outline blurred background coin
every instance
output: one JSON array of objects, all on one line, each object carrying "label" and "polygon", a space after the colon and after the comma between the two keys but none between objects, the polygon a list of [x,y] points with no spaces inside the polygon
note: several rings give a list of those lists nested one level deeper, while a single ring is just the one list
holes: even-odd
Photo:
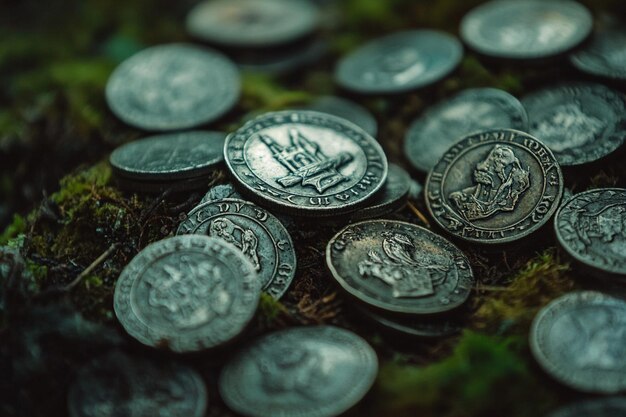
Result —
[{"label": "blurred background coin", "polygon": [[620,80],[626,80],[626,29],[623,22],[615,22],[603,28],[599,28],[594,34],[591,41],[580,50],[573,53],[570,57],[572,64],[579,70],[592,75]]},{"label": "blurred background coin", "polygon": [[378,129],[376,120],[372,114],[365,108],[354,102],[344,98],[333,96],[321,96],[312,101],[305,109],[326,113],[343,118],[355,124],[360,127],[373,137],[376,138]]}]

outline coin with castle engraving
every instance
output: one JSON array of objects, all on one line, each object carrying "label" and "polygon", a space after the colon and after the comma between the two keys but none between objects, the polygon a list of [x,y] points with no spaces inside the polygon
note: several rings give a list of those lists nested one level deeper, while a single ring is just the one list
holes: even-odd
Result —
[{"label": "coin with castle engraving", "polygon": [[524,238],[541,228],[552,216],[559,206],[563,190],[563,176],[559,165],[551,151],[537,139],[524,132],[508,129],[497,129],[469,135],[448,149],[429,174],[425,188],[427,208],[439,226],[452,235],[466,241],[490,245],[508,243]]},{"label": "coin with castle engraving", "polygon": [[338,117],[313,111],[283,111],[264,114],[249,122],[227,137],[224,152],[227,165],[234,177],[254,201],[270,205],[278,210],[301,216],[330,216],[351,212],[366,204],[384,184],[387,174],[387,160],[381,147],[374,139],[359,127]]},{"label": "coin with castle engraving", "polygon": [[296,268],[296,256],[294,246],[289,233],[277,218],[268,211],[249,202],[235,199],[222,199],[218,201],[204,203],[196,207],[188,213],[187,217],[179,226],[176,234],[205,234],[212,237],[221,239],[236,246],[249,259],[258,275],[264,291],[277,299],[283,295],[289,286],[295,274]]},{"label": "coin with castle engraving", "polygon": [[379,217],[393,212],[398,210],[404,206],[407,200],[411,184],[411,180],[409,174],[402,168],[394,164],[389,164],[387,179],[378,194],[363,208],[350,215],[351,220],[364,220]]},{"label": "coin with castle engraving", "polygon": [[361,337],[347,330],[332,326],[309,326],[291,328],[268,334],[254,341],[234,356],[222,370],[219,380],[219,389],[222,398],[229,408],[245,416],[258,417],[295,416],[302,417],[332,417],[340,415],[359,402],[372,386],[377,375],[378,363],[376,353]]},{"label": "coin with castle engraving", "polygon": [[148,245],[125,267],[117,281],[114,296],[114,308],[117,318],[128,333],[143,344],[176,352],[189,352],[216,347],[234,339],[252,319],[259,301],[261,284],[253,265],[249,260],[236,246],[223,240],[200,235],[185,235],[167,238]]},{"label": "coin with castle engraving", "polygon": [[581,401],[562,407],[548,415],[547,417],[626,417],[626,397],[608,397],[610,398],[593,399],[591,400]]},{"label": "coin with castle engraving", "polygon": [[550,148],[561,166],[579,165],[595,161],[612,153],[621,146],[626,138],[626,107],[621,93],[599,84],[591,83],[568,83],[549,86],[529,94],[521,99],[528,113],[530,124],[529,133],[538,138]]},{"label": "coin with castle engraving", "polygon": [[197,372],[179,363],[163,360],[156,361],[137,356],[130,356],[119,351],[114,351],[102,357],[97,357],[79,371],[76,379],[70,388],[68,398],[68,409],[70,417],[140,417],[173,416],[203,417],[207,408],[207,391],[201,377]]},{"label": "coin with castle engraving", "polygon": [[470,48],[484,55],[497,58],[523,60],[552,58],[568,52],[583,42],[591,33],[593,21],[591,13],[579,2],[567,0],[527,0],[523,1],[511,0],[495,0],[480,5],[465,15],[461,22],[460,31],[461,38]]},{"label": "coin with castle engraving", "polygon": [[539,312],[533,321],[530,333],[530,347],[535,358],[543,369],[558,381],[572,388],[586,392],[606,394],[613,394],[626,390],[626,301],[602,293],[590,291],[568,293],[551,302]]},{"label": "coin with castle engraving", "polygon": [[159,131],[186,129],[215,120],[232,108],[238,100],[240,92],[240,79],[237,67],[224,55],[212,49],[185,44],[168,44],[148,48],[137,53],[120,64],[111,75],[106,86],[106,100],[113,113],[124,122],[141,129]]},{"label": "coin with castle engraving", "polygon": [[446,33],[432,30],[415,30],[391,34],[372,41],[341,59],[335,69],[335,81],[342,87],[355,92],[365,94],[388,94],[401,93],[417,89],[437,82],[452,72],[459,64],[463,55],[463,48],[459,41],[453,36]]},{"label": "coin with castle engraving", "polygon": [[344,98],[332,96],[321,96],[310,103],[306,109],[331,114],[343,118],[355,124],[360,127],[373,137],[376,137],[378,128],[376,119],[368,110],[358,104]]},{"label": "coin with castle engraving", "polygon": [[580,50],[574,53],[570,56],[570,60],[575,67],[586,73],[597,76],[620,80],[626,80],[626,29],[621,22],[615,22],[599,29],[594,35],[591,41]]},{"label": "coin with castle engraving", "polygon": [[459,249],[446,239],[421,227],[406,222],[387,220],[370,220],[347,226],[331,239],[326,248],[326,261],[332,275],[345,291],[371,306],[391,312],[411,314],[429,314],[440,313],[454,309],[464,303],[469,296],[474,280],[469,261]]},{"label": "coin with castle engraving", "polygon": [[561,207],[555,217],[555,228],[558,241],[568,254],[578,261],[602,274],[611,274],[622,277],[626,277],[626,189],[616,188],[604,188],[591,190],[576,194]]},{"label": "coin with castle engraving", "polygon": [[467,135],[481,131],[496,128],[509,128],[526,131],[528,127],[528,118],[525,110],[519,100],[502,90],[491,88],[478,88],[465,90],[450,98],[430,108],[410,125],[405,138],[405,154],[413,166],[420,171],[427,172],[433,167],[449,147]]}]

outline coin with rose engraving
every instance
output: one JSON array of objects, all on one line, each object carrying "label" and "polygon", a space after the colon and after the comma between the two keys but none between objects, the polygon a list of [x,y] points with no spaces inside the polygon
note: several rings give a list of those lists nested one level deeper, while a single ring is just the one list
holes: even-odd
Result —
[{"label": "coin with rose engraving", "polygon": [[469,261],[459,249],[446,239],[423,228],[406,222],[387,220],[370,220],[347,226],[332,238],[326,248],[326,263],[332,275],[345,291],[370,306],[390,312],[413,314],[429,314],[442,313],[453,309],[463,304],[469,296],[474,280]]},{"label": "coin with rose engraving", "polygon": [[562,407],[548,415],[547,417],[626,417],[626,397],[608,397],[610,398],[593,399],[591,400],[581,401]]},{"label": "coin with rose engraving", "polygon": [[612,22],[599,29],[593,36],[592,40],[581,49],[570,56],[570,60],[575,67],[584,72],[592,75],[619,80],[626,80],[626,29],[622,22]]},{"label": "coin with rose engraving", "polygon": [[320,112],[331,114],[335,116],[343,118],[351,122],[360,127],[373,137],[376,137],[378,128],[376,119],[368,110],[358,104],[344,98],[332,96],[322,96],[309,103],[307,109]]},{"label": "coin with rose engraving", "polygon": [[465,15],[461,22],[460,31],[461,38],[470,48],[484,55],[497,58],[518,60],[545,59],[564,54],[578,46],[590,35],[593,23],[591,13],[579,2],[567,0],[527,0],[523,1],[511,0],[495,0],[480,5]]},{"label": "coin with rose engraving", "polygon": [[549,148],[529,134],[511,129],[497,129],[469,135],[449,148],[429,173],[425,188],[427,208],[436,222],[444,231],[461,240],[488,245],[508,243],[527,237],[548,222],[559,206],[563,190],[563,176],[559,165]]},{"label": "coin with rose engraving", "polygon": [[560,208],[555,217],[555,228],[558,241],[565,251],[577,261],[597,271],[600,275],[611,274],[622,277],[626,277],[626,189],[616,188],[603,188],[590,190],[576,194],[571,198]]},{"label": "coin with rose engraving", "polygon": [[605,394],[613,394],[626,390],[626,301],[602,293],[590,291],[568,293],[551,302],[539,312],[533,321],[530,333],[530,347],[535,358],[543,369],[554,378],[565,385],[580,391]]},{"label": "coin with rose engraving", "polygon": [[191,352],[223,345],[238,336],[253,317],[260,297],[261,283],[251,262],[236,246],[223,240],[200,235],[186,235],[167,238],[148,245],[125,267],[117,281],[114,296],[114,308],[117,318],[128,333],[143,344],[176,352]]},{"label": "coin with rose engraving", "polygon": [[363,208],[350,215],[351,220],[364,220],[379,217],[393,212],[398,210],[404,206],[407,200],[411,184],[411,180],[409,174],[403,169],[397,165],[389,163],[387,179],[378,194]]},{"label": "coin with rose engraving", "polygon": [[528,119],[526,111],[518,99],[504,91],[492,88],[478,88],[465,90],[450,98],[430,108],[410,125],[405,138],[405,154],[413,166],[420,171],[427,172],[433,167],[449,147],[467,135],[481,131],[496,128],[509,128],[526,131],[528,127]]},{"label": "coin with rose engraving", "polygon": [[233,176],[252,201],[271,206],[277,210],[301,216],[330,216],[352,212],[366,204],[384,184],[387,174],[387,162],[385,154],[377,141],[360,128],[343,119],[324,113],[297,110],[267,113],[254,119],[227,137],[224,151],[226,163]]},{"label": "coin with rose engraving", "polygon": [[205,385],[198,373],[184,365],[164,360],[156,361],[137,356],[130,356],[119,351],[114,351],[102,357],[97,357],[79,371],[76,379],[70,388],[68,398],[68,409],[70,417],[133,417],[178,416],[203,417],[207,408],[207,394]]},{"label": "coin with rose engraving", "polygon": [[105,92],[108,105],[115,115],[126,123],[145,130],[160,131],[186,129],[216,120],[234,106],[240,95],[240,79],[237,67],[224,55],[212,49],[185,44],[167,44],[148,48],[137,53],[120,64],[111,75],[107,83]]},{"label": "coin with rose engraving", "polygon": [[530,124],[529,133],[538,138],[550,148],[561,166],[580,165],[598,160],[620,148],[626,138],[626,108],[622,94],[600,84],[590,83],[566,83],[547,87],[531,93],[521,99],[528,113]]},{"label": "coin with rose engraving", "polygon": [[378,371],[378,360],[375,352],[361,337],[347,330],[332,326],[311,326],[291,328],[268,334],[254,341],[234,356],[222,370],[219,380],[220,394],[227,406],[238,413],[251,417],[297,416],[302,417],[332,417],[340,415],[359,402],[372,386]]},{"label": "coin with rose engraving", "polygon": [[268,211],[249,202],[230,198],[217,201],[204,203],[196,207],[188,213],[187,217],[179,226],[176,234],[203,234],[220,239],[232,244],[242,251],[252,264],[261,282],[263,290],[276,299],[280,298],[285,292],[293,279],[296,269],[296,256],[294,246],[289,233],[277,218]]}]

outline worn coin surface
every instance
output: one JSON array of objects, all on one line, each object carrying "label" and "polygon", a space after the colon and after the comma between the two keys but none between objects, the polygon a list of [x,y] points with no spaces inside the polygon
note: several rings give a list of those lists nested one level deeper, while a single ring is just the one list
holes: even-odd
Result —
[{"label": "worn coin surface", "polygon": [[537,139],[526,133],[508,129],[497,129],[470,135],[453,145],[442,157],[429,174],[425,188],[426,201],[428,210],[439,226],[452,235],[467,241],[485,244],[499,244],[511,242],[525,237],[537,230],[549,220],[558,208],[563,191],[563,179],[561,170],[552,152]]},{"label": "worn coin surface", "polygon": [[223,149],[226,134],[220,132],[202,131],[188,131],[176,133],[162,134],[131,142],[119,147],[112,152],[109,159],[111,165],[116,174],[126,177],[142,180],[168,180],[192,178],[208,174],[215,166],[223,161]]},{"label": "worn coin surface", "polygon": [[584,47],[570,56],[570,60],[575,67],[582,71],[592,75],[621,80],[626,79],[626,28],[619,24],[615,24],[595,33],[591,41]]},{"label": "worn coin surface", "polygon": [[453,71],[459,64],[463,55],[463,49],[459,41],[453,36],[443,32],[428,30],[415,30],[392,34],[372,41],[341,59],[335,70],[335,80],[342,87],[362,94],[387,94],[407,92],[433,83],[440,80]]},{"label": "worn coin surface", "polygon": [[387,179],[381,190],[368,204],[351,215],[351,219],[356,220],[356,219],[363,220],[377,217],[399,210],[406,203],[411,185],[411,180],[409,174],[402,168],[394,164],[389,164]]},{"label": "worn coin surface", "polygon": [[218,346],[231,340],[239,334],[253,317],[260,297],[261,284],[252,264],[239,249],[223,240],[200,235],[186,235],[167,238],[147,246],[124,268],[116,284],[114,299],[114,308],[117,318],[128,333],[143,344],[176,352],[189,352]]},{"label": "worn coin surface", "polygon": [[604,188],[591,190],[576,194],[561,207],[555,217],[555,225],[556,235],[560,245],[576,260],[600,272],[626,276],[626,189],[616,188]]},{"label": "worn coin surface", "polygon": [[606,394],[616,393],[626,389],[626,301],[593,291],[571,292],[551,302],[538,313],[532,324],[530,335],[530,344],[533,355],[546,372],[563,384],[581,391]]},{"label": "worn coin surface", "polygon": [[481,54],[497,58],[512,59],[539,59],[552,57],[568,52],[580,44],[590,35],[593,23],[591,14],[583,5],[575,1],[563,0],[544,1],[540,0],[496,0],[481,5],[470,11],[462,20],[460,28],[460,36],[468,46]]},{"label": "worn coin surface", "polygon": [[360,128],[345,120],[331,115],[310,111],[284,111],[265,114],[247,123],[241,128],[227,137],[224,152],[227,165],[236,180],[246,189],[252,198],[281,210],[301,216],[328,216],[350,212],[367,203],[384,184],[387,174],[387,160],[381,147],[374,139]]},{"label": "worn coin surface", "polygon": [[277,299],[283,295],[293,279],[296,269],[296,255],[292,240],[288,232],[278,219],[268,211],[249,202],[235,199],[222,199],[218,201],[204,203],[196,207],[188,213],[187,218],[179,226],[176,234],[205,234],[211,237],[221,239],[236,246],[248,259],[252,264],[261,282],[263,290]]},{"label": "worn coin surface", "polygon": [[543,88],[522,98],[522,102],[528,112],[530,123],[529,133],[539,139],[550,148],[561,166],[571,166],[592,162],[610,154],[621,146],[626,138],[626,110],[623,97],[621,93],[599,84],[589,83],[567,83]]},{"label": "worn coin surface", "polygon": [[440,313],[456,308],[465,302],[470,293],[474,280],[469,261],[461,251],[446,239],[423,228],[409,223],[387,220],[371,220],[349,225],[332,238],[326,247],[326,261],[331,273],[344,290],[370,306],[392,312],[412,314],[429,314]]},{"label": "worn coin surface", "polygon": [[481,131],[496,128],[509,128],[526,131],[528,127],[528,119],[526,111],[520,102],[516,98],[504,91],[492,88],[478,88],[465,90],[451,98],[440,103],[428,110],[411,124],[407,132],[405,140],[405,152],[408,159],[415,168],[424,172],[428,172],[452,145],[467,135]]},{"label": "worn coin surface", "polygon": [[332,96],[323,96],[316,99],[308,105],[307,109],[330,114],[339,117],[343,118],[351,122],[360,127],[373,137],[376,137],[378,128],[376,119],[368,110],[358,104],[344,98]]},{"label": "worn coin surface", "polygon": [[579,402],[565,406],[550,414],[546,417],[626,417],[626,397],[609,397],[611,398],[594,399]]},{"label": "worn coin surface", "polygon": [[205,385],[200,376],[193,370],[181,364],[165,361],[155,362],[142,357],[129,356],[117,350],[102,357],[98,357],[79,371],[77,378],[69,390],[68,409],[70,417],[134,417],[177,416],[204,417],[207,406],[207,394]]},{"label": "worn coin surface", "polygon": [[378,361],[375,352],[362,338],[346,330],[331,326],[316,326],[291,328],[266,335],[248,345],[227,363],[220,376],[219,387],[221,397],[232,410],[250,417],[284,417],[288,416],[311,417],[330,417],[338,415],[355,405],[367,392],[374,382],[378,369]]},{"label": "worn coin surface", "polygon": [[133,126],[147,130],[175,130],[188,128],[213,121],[224,114],[234,106],[240,95],[240,79],[237,67],[227,58],[216,50],[185,44],[168,44],[151,47],[141,51],[121,63],[110,76],[106,86],[106,100],[113,113],[123,121]]}]

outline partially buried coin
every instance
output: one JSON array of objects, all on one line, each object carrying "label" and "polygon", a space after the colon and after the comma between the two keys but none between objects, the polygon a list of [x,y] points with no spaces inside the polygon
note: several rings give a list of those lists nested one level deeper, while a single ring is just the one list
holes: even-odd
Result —
[{"label": "partially buried coin", "polygon": [[575,67],[584,72],[592,75],[614,79],[622,80],[626,80],[626,29],[621,22],[600,30],[594,35],[590,43],[570,56],[570,60]]},{"label": "partially buried coin", "polygon": [[461,21],[460,32],[461,37],[468,46],[481,54],[496,58],[522,60],[551,58],[568,52],[579,45],[590,35],[593,23],[591,14],[581,3],[568,0],[545,1],[541,0],[497,0],[485,3],[470,11]]},{"label": "partially buried coin", "polygon": [[335,70],[335,80],[342,87],[358,93],[369,94],[388,94],[401,93],[427,86],[440,80],[452,72],[460,63],[463,53],[463,49],[459,41],[453,36],[443,32],[428,30],[415,30],[392,34],[372,41],[341,59]]},{"label": "partially buried coin", "polygon": [[350,216],[352,220],[363,220],[377,217],[391,213],[398,210],[404,206],[407,200],[411,184],[411,179],[406,171],[400,167],[394,164],[389,164],[387,178],[382,188],[376,196],[367,205]]},{"label": "partially buried coin", "polygon": [[524,97],[522,101],[528,113],[530,121],[529,133],[538,138],[551,149],[560,165],[565,166],[578,165],[596,161],[620,148],[626,138],[626,109],[622,94],[600,84],[588,83],[570,83],[543,88]]},{"label": "partially buried coin", "polygon": [[463,240],[488,245],[508,243],[524,238],[541,228],[552,216],[559,206],[563,190],[563,178],[561,170],[552,152],[537,139],[523,132],[507,129],[497,129],[470,135],[453,145],[442,157],[429,174],[425,188],[425,193],[428,210],[439,226],[452,235]]},{"label": "partially buried coin", "polygon": [[351,212],[366,204],[384,184],[387,174],[387,160],[381,147],[372,137],[355,125],[342,119],[327,114],[309,111],[284,111],[265,114],[247,123],[241,128],[227,137],[224,152],[227,165],[236,180],[247,192],[253,200],[299,216],[330,216]]},{"label": "partially buried coin", "polygon": [[597,292],[585,291],[569,293],[551,302],[538,313],[532,324],[530,335],[531,350],[536,359],[546,372],[563,384],[580,391],[607,394],[617,393],[626,390],[626,301]]},{"label": "partially buried coin", "polygon": [[207,392],[201,377],[193,370],[181,364],[161,360],[157,362],[141,357],[128,356],[117,350],[102,357],[98,357],[79,371],[77,378],[69,390],[68,402],[69,416],[74,417],[130,417],[179,416],[204,417],[207,406]]},{"label": "partially buried coin", "polygon": [[170,44],[151,47],[141,51],[121,63],[110,76],[105,90],[107,103],[115,115],[128,124],[146,130],[175,130],[189,128],[215,120],[232,108],[238,100],[240,92],[240,80],[237,68],[228,58],[214,50],[186,44]]},{"label": "partially buried coin", "polygon": [[216,347],[232,340],[241,332],[253,317],[260,297],[261,284],[252,264],[239,249],[223,240],[199,235],[185,235],[172,237],[153,243],[142,250],[123,270],[116,284],[114,299],[114,308],[117,318],[128,333],[143,344],[176,352],[189,352]]},{"label": "partially buried coin", "polygon": [[390,312],[413,314],[432,314],[446,312],[463,304],[469,296],[474,280],[469,261],[462,252],[447,240],[421,227],[405,222],[386,220],[370,220],[347,226],[331,239],[326,248],[326,261],[332,275],[345,291],[370,306]]},{"label": "partially buried coin", "polygon": [[307,109],[330,114],[339,117],[343,118],[351,122],[360,127],[373,137],[376,137],[378,128],[376,119],[367,109],[351,101],[340,97],[330,96],[323,96],[316,99],[309,104]]},{"label": "partially buried coin", "polygon": [[526,131],[528,127],[528,118],[525,110],[521,103],[516,98],[504,91],[491,88],[480,88],[465,90],[431,108],[412,123],[407,132],[405,140],[405,150],[407,158],[416,169],[425,172],[429,171],[452,145],[467,135],[481,131],[496,128],[509,128]]},{"label": "partially buried coin", "polygon": [[248,345],[228,362],[220,375],[219,386],[221,396],[230,409],[247,416],[254,417],[296,416],[303,417],[331,417],[339,415],[359,402],[372,386],[378,371],[378,362],[375,352],[362,338],[346,330],[331,326],[291,328],[266,335]]},{"label": "partially buried coin", "polygon": [[562,407],[556,411],[551,413],[546,417],[626,417],[626,397],[613,397],[611,398],[594,399],[590,400],[582,401]]},{"label": "partially buried coin", "polygon": [[288,232],[278,219],[268,211],[249,202],[235,199],[222,199],[222,200],[201,204],[188,213],[187,219],[180,224],[176,234],[203,234],[226,241],[239,248],[252,264],[258,275],[262,285],[263,290],[275,298],[280,298],[288,288],[295,274],[296,268],[296,256],[293,243]]}]

